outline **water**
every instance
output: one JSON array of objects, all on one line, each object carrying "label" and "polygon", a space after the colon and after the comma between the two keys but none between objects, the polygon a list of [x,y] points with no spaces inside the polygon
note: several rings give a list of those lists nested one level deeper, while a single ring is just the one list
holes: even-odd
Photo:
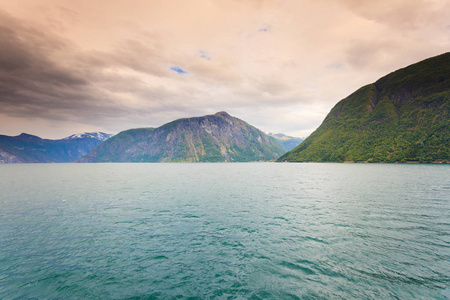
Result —
[{"label": "water", "polygon": [[235,163],[231,164],[41,164],[0,166],[0,299],[97,299],[101,298],[128,299],[450,299],[450,166],[436,165]]}]

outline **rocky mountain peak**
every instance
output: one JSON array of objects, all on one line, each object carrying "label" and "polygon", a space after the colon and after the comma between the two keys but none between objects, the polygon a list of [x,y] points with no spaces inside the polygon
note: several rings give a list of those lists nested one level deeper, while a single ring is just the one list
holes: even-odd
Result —
[{"label": "rocky mountain peak", "polygon": [[224,111],[219,111],[221,112],[217,112],[217,113],[213,115],[220,117],[226,117],[231,118],[231,117],[228,113]]}]

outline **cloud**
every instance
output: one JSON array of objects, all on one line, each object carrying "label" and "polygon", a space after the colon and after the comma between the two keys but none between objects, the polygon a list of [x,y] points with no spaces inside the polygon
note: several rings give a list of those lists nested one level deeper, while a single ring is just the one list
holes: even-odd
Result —
[{"label": "cloud", "polygon": [[238,71],[237,61],[227,56],[220,55],[210,60],[191,58],[188,66],[191,73],[195,76],[197,80],[204,84],[233,88],[239,85],[242,79]]},{"label": "cloud", "polygon": [[257,31],[261,32],[270,32],[272,30],[271,26],[266,24],[267,25],[265,25]]},{"label": "cloud", "polygon": [[421,0],[383,0],[379,1],[361,0],[336,0],[359,16],[366,19],[381,23],[398,30],[405,30],[418,29],[445,12],[445,1]]},{"label": "cloud", "polygon": [[[18,111],[24,111],[28,107],[38,108],[42,104],[51,102],[62,94],[70,94],[70,89],[82,90],[88,85],[83,72],[66,65],[60,60],[62,53],[70,47],[67,42],[38,30],[27,24],[23,24],[3,12],[0,16],[0,42],[2,50],[0,54],[0,88],[2,95],[0,99],[6,110],[11,106],[22,108]],[[65,102],[66,105],[73,105],[70,100],[62,98],[57,103]]]},{"label": "cloud", "polygon": [[163,65],[164,63],[168,63],[166,59],[163,55],[165,51],[163,48],[162,41],[153,36],[148,37],[144,36],[139,38],[146,38],[146,40],[135,40],[128,39],[122,42],[109,53],[104,54],[109,65],[125,68],[128,68],[135,71],[158,76],[163,76],[167,75],[166,69]]},{"label": "cloud", "polygon": [[211,60],[211,57],[205,52],[207,51],[200,50],[199,53],[199,57],[209,61]]}]

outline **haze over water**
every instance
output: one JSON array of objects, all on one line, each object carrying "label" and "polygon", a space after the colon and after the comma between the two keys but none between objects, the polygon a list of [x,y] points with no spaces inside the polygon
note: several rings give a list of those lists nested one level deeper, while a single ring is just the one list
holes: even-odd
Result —
[{"label": "haze over water", "polygon": [[214,164],[54,164],[0,165],[0,299],[40,298],[193,299],[449,299],[450,293],[450,169],[447,165],[336,164],[218,163]]}]

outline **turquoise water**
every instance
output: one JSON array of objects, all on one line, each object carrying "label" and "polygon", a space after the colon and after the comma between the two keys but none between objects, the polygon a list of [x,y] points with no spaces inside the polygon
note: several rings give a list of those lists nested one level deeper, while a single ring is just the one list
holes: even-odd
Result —
[{"label": "turquoise water", "polygon": [[440,165],[232,163],[228,164],[52,164],[0,165],[0,299],[255,299],[450,299],[450,166]]}]

